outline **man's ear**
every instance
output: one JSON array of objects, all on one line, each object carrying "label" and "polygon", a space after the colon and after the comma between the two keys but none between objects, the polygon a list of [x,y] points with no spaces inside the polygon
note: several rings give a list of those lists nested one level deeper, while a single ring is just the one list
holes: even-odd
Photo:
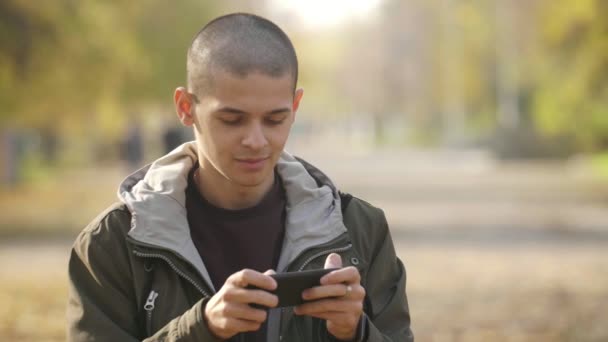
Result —
[{"label": "man's ear", "polygon": [[295,91],[293,100],[292,109],[293,112],[295,117],[295,115],[299,107],[300,102],[303,96],[303,90],[304,89],[300,88]]},{"label": "man's ear", "polygon": [[179,87],[175,90],[174,97],[174,102],[177,115],[181,123],[185,126],[192,126],[194,123],[193,111],[192,110],[193,104],[192,99],[190,95],[184,87]]}]

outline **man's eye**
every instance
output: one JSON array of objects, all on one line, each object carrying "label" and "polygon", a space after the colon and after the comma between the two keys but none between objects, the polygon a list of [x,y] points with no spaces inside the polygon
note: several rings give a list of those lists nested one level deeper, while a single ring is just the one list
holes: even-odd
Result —
[{"label": "man's eye", "polygon": [[233,125],[231,126],[238,125],[241,121],[242,120],[238,118],[236,119],[220,119],[222,123],[223,123],[227,125]]},{"label": "man's eye", "polygon": [[284,119],[276,120],[272,120],[268,119],[266,120],[267,124],[272,125],[279,125],[283,123],[284,121]]}]

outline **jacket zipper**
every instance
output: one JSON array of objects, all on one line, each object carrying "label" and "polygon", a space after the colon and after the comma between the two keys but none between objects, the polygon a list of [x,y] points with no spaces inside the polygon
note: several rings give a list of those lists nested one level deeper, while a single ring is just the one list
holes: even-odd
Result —
[{"label": "jacket zipper", "polygon": [[146,324],[148,337],[151,334],[152,314],[153,309],[154,311],[155,305],[155,301],[158,296],[158,293],[153,290],[150,293],[144,306],[144,309],[147,313],[147,320]]},{"label": "jacket zipper", "polygon": [[181,277],[186,280],[190,283],[205,297],[210,297],[209,293],[202,288],[199,284],[187,275],[180,270],[175,265],[170,259],[163,255],[154,253],[144,253],[134,250],[133,253],[139,257],[150,258],[154,258],[161,259],[168,263],[171,268]]}]

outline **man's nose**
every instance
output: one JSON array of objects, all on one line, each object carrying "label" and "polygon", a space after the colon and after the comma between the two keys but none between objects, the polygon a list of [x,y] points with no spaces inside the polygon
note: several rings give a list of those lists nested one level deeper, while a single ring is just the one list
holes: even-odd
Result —
[{"label": "man's nose", "polygon": [[264,134],[263,127],[259,124],[256,123],[251,125],[247,131],[245,136],[243,139],[242,144],[252,149],[257,150],[263,148],[267,145],[267,140]]}]

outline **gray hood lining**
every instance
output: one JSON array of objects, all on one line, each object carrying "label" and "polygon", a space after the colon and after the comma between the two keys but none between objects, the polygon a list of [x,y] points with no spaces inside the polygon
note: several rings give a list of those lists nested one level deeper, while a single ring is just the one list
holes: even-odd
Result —
[{"label": "gray hood lining", "polygon": [[[180,146],[170,153],[128,176],[121,184],[118,191],[118,198],[126,204],[132,215],[131,229],[128,234],[135,241],[169,250],[191,263],[198,271],[212,289],[214,288],[207,270],[191,238],[185,206],[185,192],[188,181],[188,173],[198,160],[195,141]],[[312,247],[329,242],[346,232],[343,222],[339,195],[330,180],[317,169],[284,151],[277,164],[277,171],[282,179],[287,198],[285,236],[278,265],[277,272],[285,271],[289,265],[304,251]]]}]

